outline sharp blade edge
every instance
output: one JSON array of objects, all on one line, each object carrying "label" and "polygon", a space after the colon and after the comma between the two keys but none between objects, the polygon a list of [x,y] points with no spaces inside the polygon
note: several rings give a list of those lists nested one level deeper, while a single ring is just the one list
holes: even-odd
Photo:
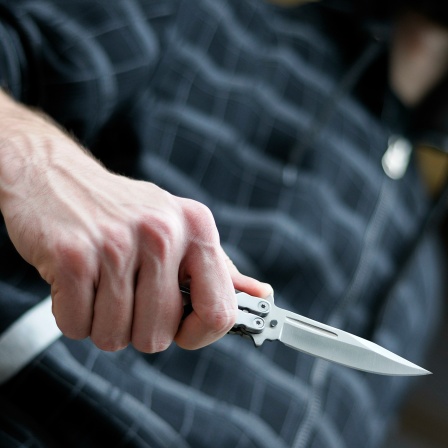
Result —
[{"label": "sharp blade edge", "polygon": [[414,364],[374,343],[338,329],[324,325],[320,326],[319,323],[308,319],[304,322],[294,317],[290,318],[286,317],[279,339],[284,344],[297,350],[356,369],[378,374],[411,376],[429,374],[430,372]]}]

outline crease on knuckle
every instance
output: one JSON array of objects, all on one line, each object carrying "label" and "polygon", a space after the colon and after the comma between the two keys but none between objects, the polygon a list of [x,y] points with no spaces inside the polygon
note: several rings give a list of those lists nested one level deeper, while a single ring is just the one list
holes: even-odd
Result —
[{"label": "crease on knuckle", "polygon": [[235,323],[237,315],[236,309],[226,308],[222,308],[218,310],[209,310],[205,315],[204,321],[211,332],[218,334],[227,333]]},{"label": "crease on knuckle", "polygon": [[166,350],[172,344],[172,339],[160,337],[156,338],[147,338],[143,339],[136,337],[132,339],[132,344],[135,349],[141,352],[150,354],[154,353],[158,353]]},{"label": "crease on knuckle", "polygon": [[121,337],[115,337],[111,335],[107,336],[93,336],[92,334],[91,338],[92,342],[100,349],[109,352],[113,352],[121,350],[127,347],[129,341]]}]

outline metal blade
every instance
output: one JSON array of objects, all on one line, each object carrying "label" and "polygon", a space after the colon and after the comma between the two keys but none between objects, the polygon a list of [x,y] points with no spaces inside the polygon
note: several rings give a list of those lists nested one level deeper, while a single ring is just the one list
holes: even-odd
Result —
[{"label": "metal blade", "polygon": [[272,304],[273,308],[266,319],[266,328],[261,335],[253,335],[254,343],[259,346],[265,340],[279,340],[286,345],[297,350],[356,369],[379,374],[390,375],[422,375],[432,373],[414,364],[374,343],[346,332],[280,308]]}]

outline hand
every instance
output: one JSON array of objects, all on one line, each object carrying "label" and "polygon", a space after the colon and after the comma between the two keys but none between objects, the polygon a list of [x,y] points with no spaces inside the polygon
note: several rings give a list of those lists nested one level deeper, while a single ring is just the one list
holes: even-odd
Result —
[{"label": "hand", "polygon": [[[190,349],[199,348],[220,338],[232,327],[236,317],[235,287],[260,296],[269,294],[269,287],[240,274],[231,264],[221,248],[218,234],[211,212],[201,203],[174,196],[150,183],[130,179],[109,172],[46,118],[27,109],[0,93],[0,205],[11,240],[23,258],[37,268],[40,274],[51,286],[53,309],[57,324],[66,336],[77,339],[89,336],[98,347],[105,350],[117,350],[131,343],[139,350],[150,353],[165,350],[174,339],[180,346]],[[183,309],[179,283],[189,283],[194,312],[180,325]]]}]

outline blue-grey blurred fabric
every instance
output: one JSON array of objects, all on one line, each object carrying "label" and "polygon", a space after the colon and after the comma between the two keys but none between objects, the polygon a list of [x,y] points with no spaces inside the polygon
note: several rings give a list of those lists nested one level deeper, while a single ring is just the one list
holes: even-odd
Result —
[{"label": "blue-grey blurred fabric", "polygon": [[[357,27],[338,29],[340,13],[316,3],[285,12],[258,0],[0,0],[0,81],[16,98],[47,111],[115,171],[154,182],[177,195],[191,197],[208,205],[214,213],[224,247],[241,271],[274,285],[278,305],[364,336],[414,361],[421,363],[438,318],[441,286],[440,261],[435,238],[425,238],[392,293],[387,288],[400,269],[402,259],[426,215],[429,203],[413,162],[402,179],[393,181],[385,175],[380,162],[394,128],[362,102],[363,97],[344,87],[351,69],[370,43],[368,33]],[[407,379],[372,375],[338,366],[270,342],[258,349],[242,338],[227,336],[211,346],[191,353],[174,347],[158,355],[143,355],[130,348],[114,354],[98,351],[89,341],[75,342],[63,338],[51,346],[17,376],[0,387],[0,439],[2,446],[55,447],[290,447],[341,448],[377,447],[411,383]],[[22,263],[2,230],[1,238],[0,329],[4,329],[47,292],[31,268]]]}]

